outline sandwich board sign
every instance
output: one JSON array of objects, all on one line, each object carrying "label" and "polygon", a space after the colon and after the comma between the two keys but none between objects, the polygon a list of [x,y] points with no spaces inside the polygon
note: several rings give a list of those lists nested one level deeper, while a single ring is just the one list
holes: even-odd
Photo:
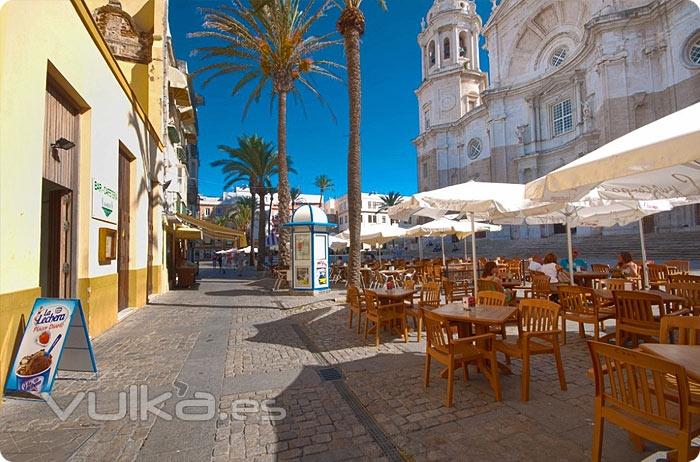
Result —
[{"label": "sandwich board sign", "polygon": [[76,299],[39,298],[35,301],[5,386],[5,393],[10,396],[29,396],[39,397],[41,393],[50,393],[58,370],[89,372],[97,373],[95,358],[80,300]]}]

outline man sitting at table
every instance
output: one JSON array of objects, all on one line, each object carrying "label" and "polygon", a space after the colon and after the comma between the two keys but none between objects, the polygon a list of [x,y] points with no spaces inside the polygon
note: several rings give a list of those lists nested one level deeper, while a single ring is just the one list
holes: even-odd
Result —
[{"label": "man sitting at table", "polygon": [[529,271],[542,271],[542,267],[543,261],[542,257],[539,255],[533,255],[530,260],[530,262],[528,268]]},{"label": "man sitting at table", "polygon": [[[573,249],[572,253],[574,261],[574,269],[581,271],[586,271],[588,267],[588,263],[582,258],[579,258],[580,253],[577,249]],[[569,272],[569,262],[568,258],[565,258],[560,261],[560,265],[565,271]]]}]

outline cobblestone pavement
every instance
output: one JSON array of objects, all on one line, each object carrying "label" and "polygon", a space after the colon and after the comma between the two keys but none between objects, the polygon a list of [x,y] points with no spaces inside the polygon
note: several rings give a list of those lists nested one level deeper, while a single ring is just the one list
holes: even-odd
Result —
[{"label": "cobblestone pavement", "polygon": [[[179,404],[210,392],[214,417],[198,421],[145,416],[134,408],[107,421],[90,418],[86,397],[64,421],[57,418],[46,403],[7,399],[0,408],[0,452],[11,460],[180,460],[184,461],[353,460],[590,460],[593,383],[585,374],[590,362],[585,345],[573,331],[562,351],[569,391],[560,391],[552,359],[533,358],[531,400],[523,404],[519,399],[520,362],[512,360],[513,375],[501,375],[505,399],[497,404],[487,383],[476,372],[456,383],[454,407],[443,406],[446,385],[434,366],[429,389],[421,387],[425,345],[412,334],[407,344],[386,334],[380,349],[347,327],[347,310],[329,297],[314,299],[270,292],[271,281],[234,277],[203,268],[201,284],[195,289],[174,291],[155,298],[150,305],[136,311],[93,342],[100,372],[98,380],[58,380],[52,396],[63,409],[82,393],[90,393],[100,414],[118,413],[119,393],[130,392],[129,387],[147,385],[148,400],[168,391],[172,396],[157,405],[161,411],[173,416]],[[651,454],[634,452],[626,434],[609,424],[605,429],[604,460],[637,461]],[[332,366],[342,372],[342,380],[324,381],[318,371]],[[202,414],[205,408],[190,408],[188,412]]]}]

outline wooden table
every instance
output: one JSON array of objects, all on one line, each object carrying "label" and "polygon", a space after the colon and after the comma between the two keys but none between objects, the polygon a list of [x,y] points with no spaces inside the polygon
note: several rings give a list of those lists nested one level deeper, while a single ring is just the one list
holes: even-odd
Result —
[{"label": "wooden table", "polygon": [[502,281],[501,283],[502,287],[510,289],[519,288],[525,288],[522,281],[518,280],[509,280],[507,281]]},{"label": "wooden table", "polygon": [[[519,308],[508,306],[478,305],[465,310],[465,305],[460,302],[444,305],[433,310],[431,312],[439,315],[452,322],[457,323],[460,337],[464,337],[468,335],[468,330],[472,324],[475,326],[476,335],[489,332],[489,326],[502,326]],[[507,366],[499,362],[498,365],[501,370],[508,374],[512,371]],[[446,371],[442,371],[444,376]]]},{"label": "wooden table", "polygon": [[412,299],[413,295],[418,291],[416,290],[408,290],[400,288],[389,289],[383,288],[378,288],[374,289],[368,290],[376,294],[381,303],[381,301],[388,301],[393,303],[407,299]]},{"label": "wooden table", "polygon": [[700,346],[675,345],[671,344],[660,344],[642,343],[641,350],[660,357],[675,363],[684,367],[689,378],[700,383]]},{"label": "wooden table", "polygon": [[[683,305],[687,303],[687,300],[683,297],[659,290],[636,290],[632,292],[642,293],[659,296],[661,298],[664,305],[664,314],[676,311]],[[599,297],[610,301],[614,300],[614,291],[607,289],[594,289],[594,291]]]},{"label": "wooden table", "polygon": [[606,279],[610,277],[610,272],[583,271],[573,272],[575,282],[579,282],[582,286],[592,287],[593,280]]}]

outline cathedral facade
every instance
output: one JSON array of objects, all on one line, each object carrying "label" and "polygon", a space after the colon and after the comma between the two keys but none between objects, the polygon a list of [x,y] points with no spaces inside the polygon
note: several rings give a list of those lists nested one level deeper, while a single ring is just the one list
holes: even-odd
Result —
[{"label": "cathedral facade", "polygon": [[[501,0],[492,0],[492,12],[484,25],[472,0],[435,0],[423,22],[419,36],[423,80],[416,92],[419,105],[420,133],[414,142],[417,149],[418,189],[424,191],[472,180],[498,182],[525,183],[543,175],[645,124],[700,101],[700,12],[697,5],[689,0]],[[688,206],[644,220],[647,232],[700,228],[700,207]],[[540,237],[557,232],[554,226],[522,227],[505,230],[513,238]],[[488,54],[489,74],[483,73],[479,57],[480,42]],[[578,233],[617,232],[621,230],[582,230]]]}]

